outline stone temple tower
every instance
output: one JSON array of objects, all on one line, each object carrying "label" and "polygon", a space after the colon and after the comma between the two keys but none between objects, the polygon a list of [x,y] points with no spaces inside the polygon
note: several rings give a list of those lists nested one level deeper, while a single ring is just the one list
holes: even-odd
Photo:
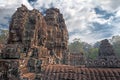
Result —
[{"label": "stone temple tower", "polygon": [[2,72],[0,75],[0,79],[3,80],[41,80],[42,73],[49,64],[56,64],[65,63],[67,52],[68,34],[64,19],[63,18],[62,14],[60,14],[59,10],[55,8],[48,9],[46,12],[46,16],[44,17],[39,11],[35,9],[31,10],[28,10],[26,6],[22,5],[22,6],[17,9],[17,10],[13,15],[10,23],[9,30],[9,37],[7,43],[1,52],[0,57],[0,72]]},{"label": "stone temple tower", "polygon": [[4,68],[6,69],[0,69],[3,71],[3,75],[1,79],[10,80],[8,79],[15,80],[24,79],[24,76],[29,74],[37,76],[37,74],[31,74],[34,73],[41,73],[41,72],[45,66],[49,64],[49,62],[48,60],[50,55],[48,50],[45,46],[45,45],[47,38],[47,26],[45,21],[44,18],[39,11],[35,9],[31,10],[31,11],[26,8],[26,6],[22,5],[21,7],[17,9],[17,11],[13,14],[11,22],[9,28],[9,35],[8,42],[2,51],[2,56],[1,54],[2,60],[0,60],[0,67]]},{"label": "stone temple tower", "polygon": [[102,58],[109,56],[115,56],[115,54],[112,46],[107,39],[103,40],[102,39],[101,44],[99,50],[99,58],[101,58],[104,57]]},{"label": "stone temple tower", "polygon": [[51,9],[47,9],[46,13],[45,20],[48,26],[47,25],[48,29],[47,27],[48,36],[46,46],[48,49],[53,51],[54,55],[54,56],[59,62],[56,63],[68,63],[64,60],[67,59],[67,55],[68,51],[67,53],[68,46],[67,48],[68,42],[68,33],[67,29],[63,16],[60,12],[59,9],[55,8],[49,8]]}]

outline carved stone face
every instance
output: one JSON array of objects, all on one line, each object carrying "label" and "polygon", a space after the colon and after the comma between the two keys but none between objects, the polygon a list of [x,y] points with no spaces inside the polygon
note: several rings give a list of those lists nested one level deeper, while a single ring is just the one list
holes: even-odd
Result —
[{"label": "carved stone face", "polygon": [[10,32],[10,38],[12,42],[15,42],[19,40],[19,37],[17,31],[14,29],[13,28]]},{"label": "carved stone face", "polygon": [[101,41],[101,44],[99,50],[99,56],[114,56],[115,55],[112,45],[107,41],[109,40],[104,39],[106,40]]}]

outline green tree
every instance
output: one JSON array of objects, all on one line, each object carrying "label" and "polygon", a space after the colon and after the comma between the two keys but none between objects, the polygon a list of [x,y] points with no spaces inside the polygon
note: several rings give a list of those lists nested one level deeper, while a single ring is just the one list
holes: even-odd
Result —
[{"label": "green tree", "polygon": [[119,58],[120,58],[120,36],[118,34],[117,36],[113,36],[111,40],[111,42],[113,46],[114,51]]},{"label": "green tree", "polygon": [[83,52],[84,54],[84,51],[82,43],[80,39],[74,39],[73,42],[68,45],[69,49],[70,52],[74,53],[78,53]]},{"label": "green tree", "polygon": [[95,59],[97,58],[98,54],[98,48],[91,48],[88,53],[89,53],[88,56],[88,58]]},{"label": "green tree", "polygon": [[[116,38],[118,39],[114,39],[113,43],[112,41],[113,47],[113,48],[117,56],[120,57],[120,38]],[[120,37],[120,36],[119,35],[119,37]]]},{"label": "green tree", "polygon": [[83,42],[79,39],[74,39],[72,43],[70,43],[68,47],[69,47],[69,51],[72,53],[82,53],[80,52],[84,53],[85,57],[87,58],[96,59],[96,58],[98,55],[98,50],[100,43],[101,42],[96,42],[93,46],[85,42]]},{"label": "green tree", "polygon": [[96,41],[98,42],[94,43],[93,47],[95,48],[99,48],[99,47],[101,43],[100,41]]}]

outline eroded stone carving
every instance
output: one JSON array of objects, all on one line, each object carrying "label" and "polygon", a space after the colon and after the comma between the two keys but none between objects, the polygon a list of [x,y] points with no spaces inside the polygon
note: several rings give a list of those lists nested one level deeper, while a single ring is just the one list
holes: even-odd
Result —
[{"label": "eroded stone carving", "polygon": [[[40,77],[41,73],[42,73],[47,65],[52,64],[58,64],[63,63],[62,60],[65,56],[63,56],[65,50],[66,51],[67,50],[68,34],[66,26],[62,15],[58,9],[54,8],[48,9],[45,17],[37,10],[36,9],[30,10],[28,10],[26,6],[22,5],[21,7],[17,9],[17,11],[13,14],[12,19],[10,23],[9,30],[9,34],[8,41],[4,48],[1,50],[1,54],[0,57],[3,59],[0,59],[0,69],[2,69],[2,77],[0,74],[0,79],[9,80],[11,75],[12,75],[13,79],[10,80],[23,80],[27,79],[34,80],[36,76],[36,78]],[[17,65],[15,64],[12,63],[17,63]]]}]

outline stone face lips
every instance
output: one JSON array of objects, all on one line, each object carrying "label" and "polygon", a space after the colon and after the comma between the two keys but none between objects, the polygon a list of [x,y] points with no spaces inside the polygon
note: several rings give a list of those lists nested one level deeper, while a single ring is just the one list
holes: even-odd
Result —
[{"label": "stone face lips", "polygon": [[[1,50],[1,54],[0,57],[3,59],[0,59],[0,72],[2,72],[0,75],[0,79],[5,80],[5,79],[10,80],[8,79],[15,80],[22,80],[27,79],[34,80],[35,76],[36,77],[40,79],[41,72],[44,71],[45,67],[50,64],[54,64],[63,63],[63,60],[66,59],[67,51],[68,34],[67,30],[62,14],[60,14],[59,10],[55,8],[48,9],[45,17],[37,10],[35,9],[31,10],[31,11],[26,8],[26,6],[22,5],[21,7],[17,9],[17,11],[13,14],[11,22],[9,28],[9,36],[8,41],[4,48]],[[14,66],[16,66],[11,64],[18,63],[15,65],[17,65],[15,69]]]}]

